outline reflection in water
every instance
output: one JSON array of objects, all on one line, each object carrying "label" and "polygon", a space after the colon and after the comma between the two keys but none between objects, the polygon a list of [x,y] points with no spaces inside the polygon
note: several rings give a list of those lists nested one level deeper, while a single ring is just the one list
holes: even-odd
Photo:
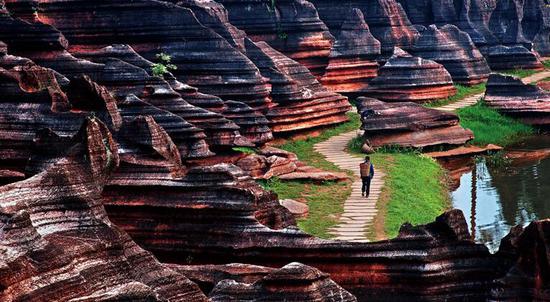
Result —
[{"label": "reflection in water", "polygon": [[[460,184],[456,190],[452,192],[452,199],[454,207],[462,210],[469,219],[469,225],[476,242],[485,243],[491,251],[496,251],[502,238],[507,235],[511,227],[518,224],[525,225],[534,220],[550,218],[550,159],[529,161],[524,158],[518,163],[507,167],[496,167],[488,166],[485,160],[481,160],[475,163],[475,169],[460,176]],[[537,143],[547,140],[550,146],[550,139],[543,139],[539,137]]]}]

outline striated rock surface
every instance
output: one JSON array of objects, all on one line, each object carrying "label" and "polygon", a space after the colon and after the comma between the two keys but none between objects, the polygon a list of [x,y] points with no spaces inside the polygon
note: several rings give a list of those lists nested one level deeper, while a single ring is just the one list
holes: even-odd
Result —
[{"label": "striated rock surface", "polygon": [[243,0],[219,0],[228,11],[230,22],[247,33],[248,37],[255,41],[264,41],[277,50],[283,53],[306,67],[316,76],[321,77],[328,63],[328,59],[334,38],[329,32],[326,26],[319,18],[316,8],[310,2],[303,0],[282,0],[273,2],[266,0],[257,1]]},{"label": "striated rock surface", "polygon": [[291,263],[281,268],[275,270],[252,284],[240,283],[233,280],[222,280],[215,286],[210,294],[211,301],[245,301],[261,297],[260,299],[264,301],[294,301],[298,302],[317,301],[343,301],[347,302],[358,301],[355,297],[341,287],[329,278],[329,275],[311,267],[298,263]]},{"label": "striated rock surface", "polygon": [[379,65],[375,60],[380,53],[380,42],[371,34],[368,26],[365,22],[363,14],[358,8],[349,10],[347,19],[342,25],[339,31],[335,33],[336,40],[332,48],[329,58],[329,64],[326,69],[325,73],[321,79],[321,83],[326,87],[333,91],[348,94],[358,94],[363,92],[368,85],[368,82],[377,75]]},{"label": "striated rock surface", "polygon": [[418,36],[418,31],[413,27],[401,5],[394,0],[377,0],[355,1],[349,0],[341,2],[337,2],[329,0],[312,0],[313,3],[317,9],[322,20],[326,23],[330,30],[334,33],[340,30],[347,17],[350,8],[356,8],[360,9],[364,16],[365,21],[368,25],[375,38],[380,41],[382,54],[379,58],[380,61],[384,61],[392,55],[394,47],[399,47],[409,51]]},{"label": "striated rock surface", "polygon": [[262,73],[271,82],[273,100],[276,106],[268,110],[266,116],[270,121],[271,130],[275,133],[290,132],[339,123],[347,121],[346,113],[351,107],[346,97],[330,91],[321,85],[309,71],[303,66],[272,48],[266,42],[253,42],[247,39],[245,43],[247,55],[258,67]]},{"label": "striated rock surface", "polygon": [[504,46],[500,45],[489,48],[487,55],[486,53],[487,60],[492,70],[502,70],[525,69],[543,70],[545,68],[537,56],[537,55],[530,51],[522,45],[509,46]]},{"label": "striated rock surface", "polygon": [[118,159],[116,146],[106,127],[96,119],[88,119],[74,140],[73,147],[66,151],[67,155],[41,173],[27,180],[1,187],[0,218],[2,222],[0,253],[3,263],[0,273],[1,290],[0,297],[2,301],[113,301],[117,300],[146,301],[208,301],[199,287],[180,274],[159,263],[153,256],[136,245],[129,236],[110,223],[101,204],[100,195],[102,186],[109,174],[117,165]]},{"label": "striated rock surface", "polygon": [[171,56],[172,62],[178,68],[172,72],[180,81],[199,88],[203,92],[213,94],[224,98],[243,102],[255,109],[264,110],[270,106],[270,88],[253,63],[221,36],[201,24],[190,9],[164,2],[142,0],[133,2],[129,5],[120,1],[103,1],[99,4],[95,1],[83,0],[65,1],[45,1],[40,3],[39,19],[59,29],[71,43],[72,49],[99,48],[113,44],[129,44],[137,52],[150,61],[155,61],[157,54],[163,52]]},{"label": "striated rock surface", "polygon": [[432,60],[443,65],[452,77],[453,82],[465,85],[474,85],[486,81],[489,76],[490,70],[486,60],[481,53],[476,47],[468,34],[462,31],[453,25],[445,25],[439,28],[434,25],[430,25],[426,30],[422,31],[420,36],[412,48],[412,54],[422,58]]},{"label": "striated rock surface", "polygon": [[[544,0],[517,1],[513,0],[473,0],[469,1],[457,0],[452,1],[432,0],[399,0],[413,23],[425,26],[433,24],[440,26],[447,24],[453,24],[469,34],[473,41],[477,45],[488,60],[492,69],[499,69],[501,65],[514,60],[516,55],[521,57],[530,56],[529,60],[517,61],[514,65],[510,64],[511,68],[536,69],[540,67],[532,63],[537,60],[533,47],[543,53],[548,53],[549,38],[548,34],[548,7]],[[511,47],[506,49],[507,55],[498,57],[494,55],[489,62],[491,48],[502,46]]]},{"label": "striated rock surface", "polygon": [[497,280],[496,284],[491,293],[491,297],[490,301],[512,301],[516,300],[535,301],[545,301],[550,300],[550,272],[549,243],[550,220],[546,219],[541,221],[532,222],[520,233],[519,231],[520,227],[516,227],[516,235],[512,232],[508,237],[504,239],[513,252],[517,254],[518,258],[517,262],[513,265],[504,277]]},{"label": "striated rock surface", "polygon": [[456,93],[456,89],[453,85],[452,78],[448,71],[440,64],[433,61],[413,56],[399,48],[395,48],[393,56],[388,61],[385,65],[380,68],[378,76],[371,81],[367,90],[369,96],[380,99],[384,101],[411,101],[420,103],[450,97]]},{"label": "striated rock surface", "polygon": [[459,119],[456,114],[423,107],[421,105],[410,102],[404,102],[386,103],[375,99],[367,98],[359,98],[358,107],[358,111],[361,116],[362,124],[361,129],[364,130],[364,138],[369,141],[372,147],[392,146],[413,147],[418,148],[441,145],[462,145],[473,138],[473,133],[469,130],[462,128],[459,124]]},{"label": "striated rock surface", "polygon": [[489,79],[484,99],[486,104],[490,107],[495,109],[504,114],[518,119],[524,123],[537,126],[546,126],[550,124],[550,93],[535,85],[524,84],[521,80],[512,76],[508,76],[497,74],[492,74]]},{"label": "striated rock surface", "polygon": [[262,145],[267,142],[273,139],[273,135],[269,126],[269,122],[264,115],[260,114],[244,103],[233,101],[226,101],[223,113],[224,117],[232,121],[239,126],[239,133],[241,134],[251,142],[258,145]]}]

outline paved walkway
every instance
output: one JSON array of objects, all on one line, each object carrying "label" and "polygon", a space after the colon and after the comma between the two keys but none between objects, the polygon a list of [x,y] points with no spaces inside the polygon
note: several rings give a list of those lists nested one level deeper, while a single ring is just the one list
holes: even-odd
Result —
[{"label": "paved walkway", "polygon": [[329,140],[316,144],[314,149],[325,156],[327,160],[332,162],[342,169],[353,171],[355,176],[352,186],[352,192],[344,204],[344,211],[340,218],[340,224],[328,231],[334,235],[336,240],[357,241],[368,241],[365,235],[366,229],[373,221],[377,213],[376,205],[384,183],[384,173],[377,169],[371,184],[371,189],[369,198],[361,197],[361,188],[362,185],[359,172],[359,165],[363,160],[359,157],[354,156],[344,151],[349,141],[359,135],[360,131],[352,131],[330,138]]},{"label": "paved walkway", "polygon": [[[444,111],[453,111],[462,108],[470,106],[475,104],[484,96],[484,92],[479,94],[471,95],[461,100],[444,106],[437,107],[433,108]],[[522,81],[527,84],[537,82],[546,78],[550,77],[550,71],[543,71],[534,74],[530,76],[523,78]]]}]

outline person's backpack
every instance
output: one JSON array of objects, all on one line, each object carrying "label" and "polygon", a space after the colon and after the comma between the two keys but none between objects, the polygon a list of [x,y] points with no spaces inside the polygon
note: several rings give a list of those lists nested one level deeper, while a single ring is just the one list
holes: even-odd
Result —
[{"label": "person's backpack", "polygon": [[361,178],[370,177],[370,169],[371,163],[369,162],[364,162],[360,164],[360,172]]}]

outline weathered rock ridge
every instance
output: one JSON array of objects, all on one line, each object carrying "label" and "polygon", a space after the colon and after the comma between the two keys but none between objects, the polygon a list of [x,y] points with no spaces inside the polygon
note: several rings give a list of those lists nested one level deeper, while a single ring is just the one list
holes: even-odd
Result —
[{"label": "weathered rock ridge", "polygon": [[412,48],[411,53],[422,58],[432,60],[444,66],[446,70],[450,73],[454,82],[459,84],[468,85],[475,85],[486,81],[489,75],[490,71],[489,67],[484,57],[474,44],[468,34],[458,29],[456,26],[448,24],[438,28],[436,25],[430,25],[426,30],[422,31],[420,36]]}]

